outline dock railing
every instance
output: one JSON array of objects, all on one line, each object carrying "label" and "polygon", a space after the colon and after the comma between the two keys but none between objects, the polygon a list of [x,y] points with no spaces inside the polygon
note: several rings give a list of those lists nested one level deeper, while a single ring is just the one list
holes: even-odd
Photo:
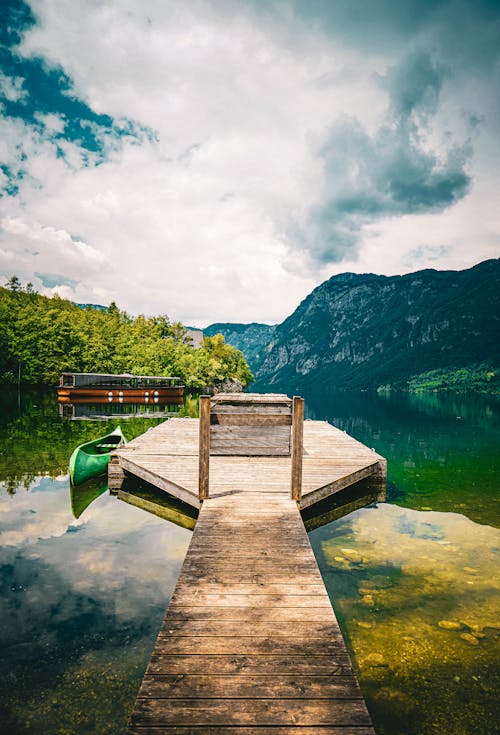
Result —
[{"label": "dock railing", "polygon": [[302,493],[302,467],[303,443],[304,400],[296,395],[292,400],[287,395],[273,394],[218,394],[212,397],[206,395],[200,396],[199,425],[199,479],[198,486],[200,502],[209,497],[210,456],[291,456],[291,498],[300,503]]},{"label": "dock railing", "polygon": [[294,395],[293,399],[292,420],[292,438],[291,461],[291,498],[300,504],[302,495],[302,469],[303,447],[304,400],[303,398]]}]

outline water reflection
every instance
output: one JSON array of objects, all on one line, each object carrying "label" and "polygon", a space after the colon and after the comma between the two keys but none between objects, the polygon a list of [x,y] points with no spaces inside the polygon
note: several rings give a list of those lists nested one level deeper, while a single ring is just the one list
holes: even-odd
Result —
[{"label": "water reflection", "polygon": [[[115,735],[123,732],[169,598],[172,593],[191,535],[189,531],[116,499],[107,493],[105,482],[96,481],[71,489],[67,472],[68,459],[74,446],[103,432],[103,427],[114,427],[116,420],[98,424],[60,420],[53,395],[35,392],[23,393],[20,402],[3,392],[0,414],[0,617],[0,663],[4,684],[0,707],[0,730],[1,734],[100,733]],[[146,430],[156,419],[132,418],[125,427],[129,439]]]},{"label": "water reflection", "polygon": [[181,527],[190,530],[194,529],[198,515],[197,510],[165,492],[146,483],[126,478],[122,484],[120,490],[117,494],[118,499]]},{"label": "water reflection", "polygon": [[106,475],[89,480],[76,486],[70,483],[70,495],[72,512],[75,519],[79,518],[89,505],[108,489]]},{"label": "water reflection", "polygon": [[157,400],[138,402],[134,400],[120,399],[112,399],[112,401],[103,401],[99,403],[89,403],[83,400],[71,402],[58,402],[58,412],[60,417],[74,420],[81,419],[107,419],[112,417],[129,418],[146,417],[163,418],[180,415],[184,402],[164,404]]},{"label": "water reflection", "polygon": [[301,510],[301,514],[306,530],[311,531],[331,523],[344,517],[363,507],[373,505],[386,499],[386,490],[374,485],[368,478],[337,492],[333,495],[320,502]]},{"label": "water reflection", "polygon": [[[144,411],[135,411],[137,405],[90,406],[84,405],[79,407],[87,412],[86,418],[93,419],[88,421],[68,421],[59,416],[57,398],[53,391],[25,390],[19,396],[16,390],[3,389],[0,393],[0,480],[9,494],[14,494],[19,487],[28,490],[41,474],[54,478],[67,474],[69,457],[76,446],[115,429],[117,420],[128,419],[123,429],[128,441],[170,417],[153,406],[144,406]],[[197,397],[187,394],[182,406],[176,406],[175,416],[196,416],[198,402]],[[130,408],[136,412],[127,413]]]},{"label": "water reflection", "polygon": [[328,420],[388,458],[388,487],[394,502],[415,509],[459,512],[479,523],[500,526],[500,496],[498,492],[498,479],[500,471],[500,399],[495,396],[471,396],[448,394],[354,393],[338,392],[327,389],[320,394],[305,395],[308,418]]}]

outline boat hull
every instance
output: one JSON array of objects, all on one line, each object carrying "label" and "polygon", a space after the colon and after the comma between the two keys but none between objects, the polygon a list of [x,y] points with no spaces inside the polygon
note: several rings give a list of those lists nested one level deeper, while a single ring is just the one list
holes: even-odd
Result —
[{"label": "boat hull", "polygon": [[[71,481],[74,485],[78,485],[105,472],[109,463],[111,451],[122,443],[127,443],[119,426],[117,429],[109,434],[78,446],[74,451],[71,456],[69,464],[69,472]],[[119,439],[108,451],[99,451],[99,446],[104,445],[116,437]]]},{"label": "boat hull", "polygon": [[157,399],[162,402],[167,402],[173,400],[182,400],[184,390],[184,386],[178,386],[151,388],[107,388],[91,387],[85,388],[77,387],[59,386],[57,390],[58,398],[59,402],[69,402],[75,399],[91,401],[98,399],[103,402],[110,400],[129,399],[146,399],[153,400]]}]

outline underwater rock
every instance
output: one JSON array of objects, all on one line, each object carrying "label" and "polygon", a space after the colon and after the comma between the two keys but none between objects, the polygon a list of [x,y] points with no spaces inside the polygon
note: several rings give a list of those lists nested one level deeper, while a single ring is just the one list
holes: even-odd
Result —
[{"label": "underwater rock", "polygon": [[360,553],[356,550],[348,548],[341,548],[341,552],[345,558],[354,563],[362,563],[363,559]]},{"label": "underwater rock", "polygon": [[374,667],[388,667],[388,665],[381,653],[372,653],[365,657],[363,661],[363,665]]},{"label": "underwater rock", "polygon": [[404,717],[410,717],[412,712],[415,708],[415,703],[411,696],[397,689],[383,688],[376,695],[377,700],[389,706],[393,714],[399,718]]},{"label": "underwater rock", "polygon": [[477,646],[479,643],[478,639],[473,635],[471,633],[465,632],[461,634],[460,633],[460,638],[471,645],[473,645]]},{"label": "underwater rock", "polygon": [[443,620],[438,621],[438,626],[443,629],[455,631],[462,630],[464,626],[462,623],[455,621]]},{"label": "underwater rock", "polygon": [[373,597],[371,594],[367,594],[362,597],[361,602],[363,605],[371,607],[375,605],[375,602]]},{"label": "underwater rock", "polygon": [[473,632],[473,634],[477,637],[484,637],[484,635],[483,630],[485,626],[480,624],[473,623],[466,620],[462,620],[463,625]]},{"label": "underwater rock", "polygon": [[390,578],[390,577],[382,575],[374,575],[369,581],[371,586],[377,589],[387,589],[393,587],[393,583]]},{"label": "underwater rock", "polygon": [[377,590],[372,588],[373,587],[368,587],[360,586],[358,590],[359,595],[363,596],[368,595],[372,595],[377,593]]}]

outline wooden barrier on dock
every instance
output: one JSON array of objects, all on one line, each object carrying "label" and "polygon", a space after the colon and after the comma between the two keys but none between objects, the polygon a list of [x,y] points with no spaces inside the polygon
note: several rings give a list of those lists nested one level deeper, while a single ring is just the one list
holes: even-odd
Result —
[{"label": "wooden barrier on dock", "polygon": [[209,497],[209,472],[210,456],[291,456],[291,497],[299,502],[301,498],[304,407],[304,402],[302,398],[295,396],[292,401],[288,396],[280,394],[239,394],[219,394],[212,398],[208,396],[200,396],[199,443],[199,497],[201,501]]}]

